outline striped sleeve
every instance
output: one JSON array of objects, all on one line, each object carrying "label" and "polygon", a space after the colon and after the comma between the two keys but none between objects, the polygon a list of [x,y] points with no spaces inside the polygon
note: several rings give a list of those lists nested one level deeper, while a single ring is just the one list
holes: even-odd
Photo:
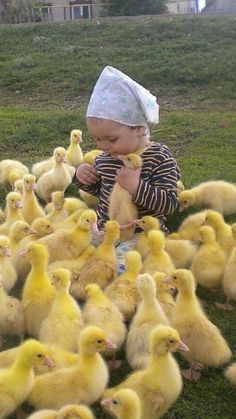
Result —
[{"label": "striped sleeve", "polygon": [[179,178],[179,170],[175,160],[169,156],[162,156],[161,160],[158,164],[152,165],[152,175],[149,179],[141,178],[134,202],[140,207],[147,210],[153,211],[157,214],[164,215],[162,214],[169,215],[176,209],[178,204],[177,195],[177,182]]},{"label": "striped sleeve", "polygon": [[86,185],[81,184],[77,179],[75,175],[73,179],[73,184],[74,184],[80,189],[95,196],[99,196],[101,184],[101,182],[97,182],[96,184]]}]

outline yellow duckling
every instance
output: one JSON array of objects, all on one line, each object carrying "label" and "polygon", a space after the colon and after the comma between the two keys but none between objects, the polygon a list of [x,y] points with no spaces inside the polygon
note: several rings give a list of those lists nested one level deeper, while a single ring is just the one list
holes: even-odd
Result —
[{"label": "yellow duckling", "polygon": [[198,243],[199,239],[199,227],[203,224],[205,220],[206,210],[203,211],[188,215],[183,221],[179,227],[178,231],[169,235],[168,234],[168,238],[190,240]]},{"label": "yellow duckling", "polygon": [[48,356],[44,346],[38,342],[32,339],[30,339],[22,344],[20,350],[14,363],[11,367],[0,370],[0,417],[5,418],[15,411],[26,399],[33,385],[34,379],[33,366],[45,363],[52,368],[54,364]]},{"label": "yellow duckling", "polygon": [[137,278],[140,273],[142,266],[141,256],[139,252],[134,250],[127,252],[125,260],[125,272],[120,275],[109,285],[105,289],[105,293],[108,298],[116,305],[123,315],[126,321],[130,320],[134,313],[136,308],[139,297],[136,285]]},{"label": "yellow duckling", "polygon": [[21,212],[22,206],[22,198],[20,194],[16,192],[9,192],[6,197],[6,210],[5,208],[6,217],[5,221],[0,225],[0,234],[4,234],[8,235],[10,229],[12,224],[16,221],[20,220],[24,220]]},{"label": "yellow duckling", "polygon": [[67,212],[69,216],[78,210],[84,209],[88,209],[88,207],[85,202],[84,203],[81,199],[73,197],[66,197],[65,200],[64,208]]},{"label": "yellow duckling", "polygon": [[29,225],[27,222],[23,221],[20,220],[13,223],[10,229],[9,234],[10,241],[11,245],[11,260],[15,268],[15,261],[17,258],[18,252],[20,248],[22,240],[32,234],[33,230]]},{"label": "yellow duckling", "polygon": [[148,364],[143,370],[131,373],[122,383],[115,387],[106,390],[103,397],[113,397],[114,393],[121,389],[127,388],[136,392],[139,397],[141,404],[141,419],[157,419],[163,416],[166,412],[175,402],[179,396],[182,390],[182,379],[178,365],[171,353],[175,351],[188,351],[187,347],[180,339],[178,332],[169,326],[163,325],[159,325],[151,332],[149,348],[150,356]]},{"label": "yellow duckling", "polygon": [[88,405],[92,404],[100,398],[106,388],[108,381],[108,369],[102,357],[99,353],[107,349],[114,349],[115,345],[107,340],[105,332],[99,328],[94,326],[89,326],[82,331],[79,338],[79,359],[77,364],[69,368],[63,368],[54,372],[41,375],[36,377],[32,390],[28,398],[29,403],[38,409],[43,408],[47,408],[58,409],[67,404],[82,403]]},{"label": "yellow duckling", "polygon": [[3,335],[16,335],[20,337],[20,341],[23,341],[24,335],[24,324],[23,307],[21,301],[16,298],[9,296],[3,288],[1,274],[0,275],[0,304],[1,308],[0,313],[0,344],[1,344]]},{"label": "yellow duckling", "polygon": [[52,192],[60,190],[64,192],[71,182],[72,177],[67,168],[65,164],[66,160],[66,150],[62,147],[57,147],[54,151],[54,166],[51,170],[41,175],[37,182],[37,195],[42,199],[47,202],[51,200],[51,196]]},{"label": "yellow duckling", "polygon": [[195,293],[195,280],[191,271],[184,269],[176,269],[171,277],[171,281],[178,290],[178,294],[176,302],[176,309],[174,315],[173,325],[189,347],[189,352],[182,355],[191,364],[189,369],[183,371],[184,378],[194,381],[199,380],[200,374],[198,370],[205,366],[219,367],[229,361],[232,355],[231,351],[226,341],[222,336],[220,331],[207,317],[199,303]]},{"label": "yellow duckling", "polygon": [[137,288],[142,300],[139,305],[130,325],[126,343],[126,354],[129,365],[134,369],[141,369],[147,366],[149,358],[149,338],[152,331],[158,324],[168,324],[168,321],[159,303],[156,298],[156,287],[152,276],[146,273],[146,274],[139,275],[137,282]]},{"label": "yellow duckling", "polygon": [[12,255],[16,253],[19,248],[21,241],[26,237],[30,235],[34,231],[29,225],[27,222],[20,220],[15,222],[14,222],[11,227],[9,233],[9,235],[11,246]]},{"label": "yellow duckling", "polygon": [[115,392],[112,398],[103,399],[101,403],[105,408],[108,408],[111,413],[115,415],[116,418],[121,419],[141,419],[141,406],[139,398],[136,392],[132,390],[128,389],[122,389],[116,392]]},{"label": "yellow duckling", "polygon": [[119,238],[120,232],[120,228],[118,222],[114,221],[107,221],[105,225],[105,232],[102,243],[97,247],[95,251],[93,256],[84,264],[80,272],[77,287],[72,291],[77,293],[77,298],[83,299],[85,295],[85,287],[87,284],[96,282],[101,288],[105,288],[106,285],[117,275],[117,271],[118,265],[117,256],[115,248],[115,243]]},{"label": "yellow duckling", "polygon": [[[64,210],[68,213],[69,217],[71,215],[78,210],[83,209],[88,209],[87,205],[80,199],[75,197],[66,197],[65,200],[64,206]],[[48,214],[53,211],[53,206],[52,202],[49,202],[44,208],[46,214]]]},{"label": "yellow duckling", "polygon": [[22,196],[23,194],[24,183],[23,178],[20,179],[16,180],[14,183],[13,187],[13,191],[20,193]]},{"label": "yellow duckling", "polygon": [[171,325],[172,323],[176,304],[171,292],[171,285],[165,282],[166,275],[164,272],[160,272],[156,271],[153,275],[153,279],[156,285],[156,297],[158,300],[165,315],[170,323]]},{"label": "yellow duckling", "polygon": [[47,273],[48,255],[47,248],[39,243],[31,243],[25,253],[25,255],[28,259],[31,265],[31,270],[27,277],[23,289],[22,298],[26,329],[31,336],[38,337],[43,320],[47,317],[49,313],[56,294],[55,288],[51,285],[49,277]]},{"label": "yellow duckling", "polygon": [[232,300],[236,301],[236,247],[234,247],[231,253],[230,257],[227,262],[224,273],[222,281],[223,290],[225,295],[226,295],[226,301],[224,304],[216,303],[217,306],[225,310],[233,310],[234,308],[230,303],[231,299]]},{"label": "yellow duckling", "polygon": [[54,228],[52,222],[45,217],[40,217],[36,219],[32,222],[31,228],[32,232],[31,232],[30,236],[22,240],[22,247],[27,245],[44,237],[54,232]]},{"label": "yellow duckling", "polygon": [[81,208],[77,210],[70,215],[60,223],[59,227],[63,228],[64,229],[69,229],[75,227],[77,224],[81,215],[85,210],[85,209],[89,209],[87,207],[85,208]]},{"label": "yellow duckling", "polygon": [[15,181],[18,179],[22,178],[25,174],[29,173],[29,171],[28,167],[21,163],[20,161],[8,159],[6,159],[0,161],[0,184],[2,184],[8,187],[12,187]]},{"label": "yellow duckling", "polygon": [[148,234],[148,243],[149,251],[148,256],[144,259],[142,272],[144,273],[147,272],[152,274],[156,271],[161,271],[170,274],[174,269],[174,265],[168,253],[164,250],[165,244],[165,239],[164,235],[161,231],[151,230]]},{"label": "yellow duckling", "polygon": [[53,270],[51,283],[56,288],[56,295],[50,311],[46,318],[42,323],[39,334],[39,340],[45,343],[53,345],[57,345],[69,351],[75,352],[77,349],[77,341],[80,333],[84,326],[84,323],[79,305],[69,293],[70,283],[70,272],[66,269],[62,269]]},{"label": "yellow duckling", "polygon": [[232,384],[236,386],[236,362],[234,363],[227,368],[225,372],[225,376]]},{"label": "yellow duckling", "polygon": [[37,188],[36,183],[36,178],[33,174],[28,174],[23,177],[23,195],[22,200],[23,204],[22,213],[24,220],[30,224],[32,224],[32,223],[36,218],[45,216],[45,214],[36,197],[35,192]]},{"label": "yellow duckling", "polygon": [[186,240],[180,239],[172,240],[167,238],[165,238],[165,250],[169,255],[170,256],[173,263],[176,268],[189,268],[193,259],[197,252],[198,248],[197,244],[194,243],[190,240]]},{"label": "yellow duckling", "polygon": [[39,240],[39,242],[47,246],[49,253],[49,261],[50,263],[57,260],[61,260],[62,256],[65,259],[71,260],[80,256],[83,251],[91,244],[92,236],[92,230],[97,229],[97,216],[95,211],[89,209],[84,211],[80,216],[76,226],[70,229],[62,229]]},{"label": "yellow duckling", "polygon": [[233,239],[231,226],[226,223],[223,216],[219,213],[217,211],[209,210],[206,213],[205,220],[203,224],[206,225],[210,226],[215,230],[216,234],[216,239],[220,244],[223,248],[225,252],[227,258],[230,254],[232,249],[232,243]]},{"label": "yellow duckling", "polygon": [[0,235],[0,270],[2,282],[2,285],[5,291],[8,292],[13,288],[16,282],[17,278],[17,274],[15,269],[10,258],[11,254],[10,245],[10,241],[8,237],[3,235]]},{"label": "yellow duckling", "polygon": [[20,242],[16,252],[14,252],[13,263],[18,275],[18,280],[24,280],[28,274],[30,270],[30,264],[27,258],[23,258],[20,256],[21,252],[27,248],[30,243],[34,242],[43,237],[50,234],[54,231],[53,227],[52,222],[44,218],[38,217],[40,218],[35,219],[32,224],[30,228],[30,234],[23,238]]},{"label": "yellow duckling", "polygon": [[45,160],[40,161],[32,165],[31,171],[33,175],[35,175],[37,179],[45,173],[53,168],[54,162],[54,156],[55,148],[51,157]]},{"label": "yellow duckling", "polygon": [[83,163],[90,164],[88,165],[93,165],[96,158],[98,156],[102,153],[102,151],[98,149],[94,149],[89,151],[83,155]]},{"label": "yellow duckling", "polygon": [[[138,213],[137,208],[133,201],[133,197],[131,195],[127,190],[120,186],[118,182],[115,182],[114,186],[111,192],[109,199],[109,209],[108,207],[109,218],[112,220],[116,220],[122,227],[121,240],[127,240],[134,236],[135,226],[132,221],[137,219]],[[133,153],[123,156],[119,156],[119,159],[123,161],[124,166],[136,170],[142,167],[142,160],[141,156]]]},{"label": "yellow duckling", "polygon": [[227,237],[227,241],[224,245],[224,249],[226,252],[226,256],[228,257],[230,256],[233,249],[236,245],[236,223],[233,223],[231,226],[232,237]]},{"label": "yellow duckling", "polygon": [[[89,208],[96,208],[96,207],[98,203],[98,198],[95,196],[81,189],[79,191],[79,195]],[[100,150],[92,150],[88,152],[83,156],[83,163],[89,164],[89,165],[93,166],[95,161],[96,157],[102,153],[102,151]]]},{"label": "yellow duckling", "polygon": [[[125,325],[123,321],[123,316],[115,305],[105,295],[101,289],[97,284],[90,284],[85,287],[86,292],[87,300],[85,305],[83,309],[83,317],[86,325],[94,325],[101,328],[105,332],[108,339],[113,342],[116,346],[116,351],[119,350],[124,342],[126,335],[126,329]],[[106,351],[105,355],[115,355],[115,350]]]},{"label": "yellow duckling", "polygon": [[228,215],[234,213],[236,210],[236,187],[234,184],[224,181],[221,180],[217,181],[209,181],[201,183],[194,187],[188,190],[184,190],[179,197],[179,210],[180,212],[188,208],[193,205],[201,207],[209,208],[222,214]]},{"label": "yellow duckling", "polygon": [[80,144],[82,141],[82,131],[77,129],[71,131],[70,136],[70,144],[67,150],[66,155],[66,159],[69,165],[75,167],[79,166],[82,162],[83,158],[83,152],[81,148]]},{"label": "yellow duckling", "polygon": [[185,189],[185,187],[182,181],[180,180],[178,180],[177,183],[177,196],[179,197],[182,191],[183,192]]},{"label": "yellow duckling", "polygon": [[93,256],[95,251],[95,247],[93,245],[89,245],[81,254],[81,255],[76,258],[72,260],[63,259],[63,260],[52,262],[48,267],[48,271],[50,272],[54,270],[55,269],[64,268],[69,270],[71,275],[71,281],[70,294],[76,297],[77,293],[76,292],[76,288],[77,288],[80,275],[80,272],[85,263]]},{"label": "yellow duckling", "polygon": [[215,231],[212,227],[208,226],[203,226],[199,228],[200,239],[202,243],[198,251],[193,259],[190,270],[191,270],[194,276],[196,281],[201,285],[206,288],[211,289],[219,288],[221,286],[226,260],[225,254],[220,244],[216,240],[216,236]]},{"label": "yellow duckling", "polygon": [[47,214],[46,218],[51,221],[54,225],[57,225],[64,221],[68,216],[68,214],[64,207],[65,203],[65,199],[64,192],[62,191],[56,191],[52,193],[52,210]]},{"label": "yellow duckling", "polygon": [[154,230],[159,230],[160,228],[160,222],[157,218],[150,216],[144,216],[140,219],[135,221],[135,222],[143,231],[140,235],[139,233],[136,244],[136,248],[142,256],[142,260],[146,258],[148,254],[148,235],[149,231]]},{"label": "yellow duckling", "polygon": [[57,411],[53,410],[45,410],[41,410],[34,413],[29,416],[28,419],[94,419],[94,416],[91,410],[87,406],[81,405],[68,405],[64,407]]},{"label": "yellow duckling", "polygon": [[[76,353],[65,350],[60,347],[55,345],[43,344],[45,349],[46,349],[49,356],[54,362],[54,366],[53,371],[61,368],[68,367],[75,365],[78,361],[78,347]],[[14,362],[20,350],[22,344],[15,347],[0,352],[0,368],[10,367]],[[44,374],[53,370],[45,364],[41,365],[34,366],[34,371],[36,375]]]}]

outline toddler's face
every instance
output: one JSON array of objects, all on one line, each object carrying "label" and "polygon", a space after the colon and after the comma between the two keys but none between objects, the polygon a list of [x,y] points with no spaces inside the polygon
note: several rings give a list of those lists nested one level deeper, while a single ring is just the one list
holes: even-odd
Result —
[{"label": "toddler's face", "polygon": [[135,151],[142,147],[144,139],[142,132],[146,129],[142,127],[132,128],[123,124],[114,121],[103,119],[93,118],[89,117],[91,118],[87,118],[87,125],[89,133],[93,136],[97,144],[97,148],[103,151],[108,152],[113,158],[117,158],[120,155],[126,155]]}]

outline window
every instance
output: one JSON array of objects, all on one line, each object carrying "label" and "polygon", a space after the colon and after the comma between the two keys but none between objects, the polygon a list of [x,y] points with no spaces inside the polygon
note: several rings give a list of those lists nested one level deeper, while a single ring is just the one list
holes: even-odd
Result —
[{"label": "window", "polygon": [[51,6],[44,6],[46,7],[41,7],[40,9],[42,16],[42,20],[45,21],[51,21],[52,19],[52,10]]},{"label": "window", "polygon": [[70,14],[72,20],[82,19],[86,19],[91,17],[91,8],[90,4],[86,4],[86,0],[85,1],[83,4],[71,4]]}]

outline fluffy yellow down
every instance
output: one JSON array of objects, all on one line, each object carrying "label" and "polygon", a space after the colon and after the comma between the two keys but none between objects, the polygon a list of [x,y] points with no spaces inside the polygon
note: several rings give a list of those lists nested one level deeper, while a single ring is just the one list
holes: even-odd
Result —
[{"label": "fluffy yellow down", "polygon": [[112,345],[107,341],[106,334],[100,329],[94,326],[90,326],[85,328],[81,333],[79,339],[79,359],[77,364],[69,368],[63,368],[54,372],[41,375],[36,377],[32,390],[29,395],[28,400],[31,405],[38,409],[47,408],[58,409],[68,404],[82,403],[88,405],[92,404],[100,398],[106,388],[108,380],[108,369],[103,359],[99,353]]},{"label": "fluffy yellow down", "polygon": [[166,412],[178,398],[182,389],[182,379],[178,365],[171,353],[178,350],[185,351],[188,349],[180,339],[178,332],[169,326],[164,325],[160,325],[153,330],[150,339],[150,344],[149,348],[150,354],[150,358],[147,366],[142,370],[130,374],[122,383],[115,387],[106,390],[103,397],[112,397],[117,390],[127,388],[135,391],[140,399],[142,412],[141,419],[157,419],[163,416]]}]

